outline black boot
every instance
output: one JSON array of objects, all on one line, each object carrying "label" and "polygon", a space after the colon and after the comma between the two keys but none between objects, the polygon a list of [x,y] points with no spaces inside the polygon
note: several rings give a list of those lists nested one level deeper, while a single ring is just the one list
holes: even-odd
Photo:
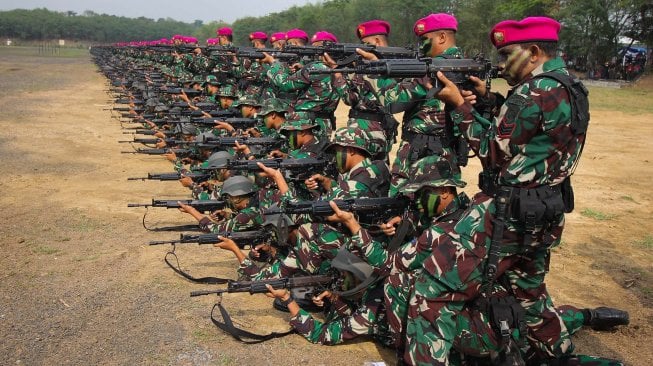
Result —
[{"label": "black boot", "polygon": [[628,312],[614,308],[604,307],[600,307],[593,309],[586,309],[590,315],[588,319],[585,320],[585,325],[590,325],[595,330],[608,330],[616,326],[629,324],[629,316]]}]

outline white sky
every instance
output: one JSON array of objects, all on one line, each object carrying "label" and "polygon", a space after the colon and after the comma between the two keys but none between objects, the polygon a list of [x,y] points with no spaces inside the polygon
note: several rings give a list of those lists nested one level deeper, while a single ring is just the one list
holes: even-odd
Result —
[{"label": "white sky", "polygon": [[282,11],[296,5],[300,6],[309,3],[318,4],[321,0],[237,0],[233,1],[217,0],[147,0],[141,1],[135,0],[21,0],[0,0],[0,11],[17,9],[25,9],[46,8],[53,11],[73,11],[80,14],[87,10],[100,14],[107,14],[135,18],[143,16],[151,19],[168,18],[186,22],[192,22],[199,19],[205,23],[222,20],[231,23],[237,19],[249,16],[261,16]]}]

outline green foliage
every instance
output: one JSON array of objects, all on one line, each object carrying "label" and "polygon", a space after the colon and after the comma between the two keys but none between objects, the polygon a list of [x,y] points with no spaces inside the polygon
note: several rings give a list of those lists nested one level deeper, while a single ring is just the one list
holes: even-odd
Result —
[{"label": "green foliage", "polygon": [[581,215],[587,217],[595,219],[601,221],[610,220],[616,217],[612,214],[607,214],[599,211],[587,208],[581,211]]},{"label": "green foliage", "polygon": [[653,235],[649,234],[640,240],[633,241],[632,245],[648,250],[653,250]]}]

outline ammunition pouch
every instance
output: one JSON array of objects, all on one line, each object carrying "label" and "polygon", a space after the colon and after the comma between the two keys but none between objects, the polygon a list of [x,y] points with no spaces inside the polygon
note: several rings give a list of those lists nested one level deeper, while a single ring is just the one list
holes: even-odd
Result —
[{"label": "ammunition pouch", "polygon": [[402,132],[402,139],[410,144],[410,151],[408,157],[408,163],[411,164],[418,160],[428,156],[435,155],[441,156],[444,155],[444,147],[451,147],[451,140],[443,129],[440,133],[432,134],[421,134],[409,131],[404,129]]}]

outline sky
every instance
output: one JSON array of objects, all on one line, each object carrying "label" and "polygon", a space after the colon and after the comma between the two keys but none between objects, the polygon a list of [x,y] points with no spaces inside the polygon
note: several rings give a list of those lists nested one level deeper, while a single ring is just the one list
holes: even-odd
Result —
[{"label": "sky", "polygon": [[105,14],[137,18],[142,16],[153,19],[168,18],[190,23],[200,19],[205,23],[222,20],[228,23],[247,16],[262,16],[287,9],[295,5],[315,4],[321,2],[320,0],[184,0],[64,0],[0,0],[0,11],[17,9],[25,9],[46,8],[53,11],[73,11],[80,14],[87,10],[100,14]]}]

